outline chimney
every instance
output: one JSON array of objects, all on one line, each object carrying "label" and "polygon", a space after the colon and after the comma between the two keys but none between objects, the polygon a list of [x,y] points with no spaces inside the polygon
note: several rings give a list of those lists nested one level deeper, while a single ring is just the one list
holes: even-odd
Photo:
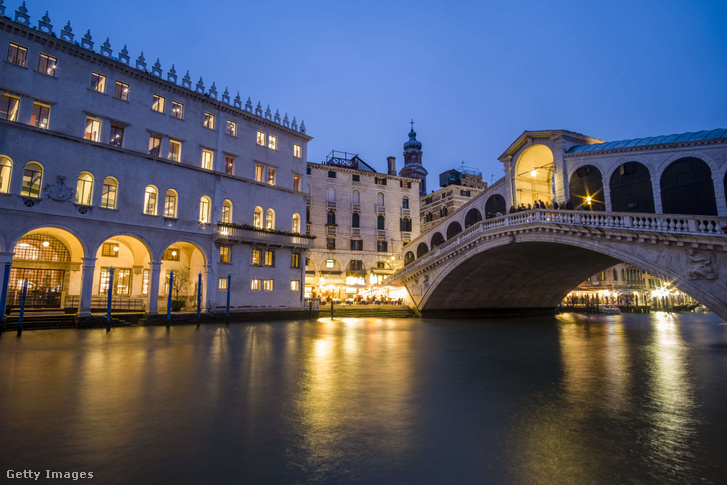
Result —
[{"label": "chimney", "polygon": [[397,175],[396,166],[396,161],[395,157],[391,156],[387,157],[388,167],[388,174],[391,175]]}]

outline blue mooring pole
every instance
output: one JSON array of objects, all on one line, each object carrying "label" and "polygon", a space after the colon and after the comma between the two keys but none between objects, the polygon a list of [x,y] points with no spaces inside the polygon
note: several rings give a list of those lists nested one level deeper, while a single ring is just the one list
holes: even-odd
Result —
[{"label": "blue mooring pole", "polygon": [[199,321],[201,317],[201,305],[202,283],[202,275],[201,271],[198,275],[198,285],[197,306],[197,319],[199,323]]},{"label": "blue mooring pole", "polygon": [[230,292],[231,274],[228,273],[227,278],[227,291],[226,312],[226,318],[230,319],[229,318],[229,316],[230,310],[229,312],[230,306]]},{"label": "blue mooring pole", "polygon": [[107,291],[108,292],[107,301],[107,307],[106,318],[107,326],[111,318],[112,295],[113,287],[113,281],[114,269],[112,266],[109,270],[109,283]]},{"label": "blue mooring pole", "polygon": [[0,295],[0,322],[1,324],[0,331],[5,329],[6,317],[5,311],[6,309],[7,295],[9,284],[9,278],[11,266],[11,262],[6,262],[5,265],[2,286],[2,292]]},{"label": "blue mooring pole", "polygon": [[174,275],[173,271],[170,271],[169,278],[169,288],[167,306],[167,315],[165,319],[170,320],[171,316],[172,298],[173,283]]},{"label": "blue mooring pole", "polygon": [[28,283],[27,277],[23,282],[23,288],[19,316],[17,333],[19,337],[22,333],[22,326],[24,313],[24,309],[26,300]]}]

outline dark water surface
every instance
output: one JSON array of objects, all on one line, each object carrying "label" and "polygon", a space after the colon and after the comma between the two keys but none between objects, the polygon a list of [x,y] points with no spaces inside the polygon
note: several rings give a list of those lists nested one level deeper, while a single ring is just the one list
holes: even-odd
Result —
[{"label": "dark water surface", "polygon": [[0,336],[0,470],[3,483],[25,483],[31,480],[7,480],[7,470],[41,472],[40,484],[48,471],[93,472],[92,483],[155,484],[247,483],[254,484],[361,483],[366,484],[646,484],[727,483],[727,329],[714,314],[651,315],[574,316],[497,320],[331,319],[220,326],[94,330],[26,331],[19,340],[12,332]]}]

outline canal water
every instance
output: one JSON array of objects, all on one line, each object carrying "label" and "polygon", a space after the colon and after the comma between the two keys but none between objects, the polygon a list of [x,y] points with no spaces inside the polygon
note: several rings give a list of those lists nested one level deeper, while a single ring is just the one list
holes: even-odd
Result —
[{"label": "canal water", "polygon": [[25,331],[19,340],[12,332],[0,336],[0,469],[4,483],[26,483],[30,479],[7,480],[8,470],[41,472],[39,483],[46,483],[47,472],[92,472],[93,478],[78,481],[111,484],[169,484],[232,483],[261,484],[648,484],[725,483],[727,475],[727,327],[713,314],[657,314],[646,315],[586,316],[567,314],[550,317],[500,320],[328,319],[220,326],[141,327],[106,330]]}]

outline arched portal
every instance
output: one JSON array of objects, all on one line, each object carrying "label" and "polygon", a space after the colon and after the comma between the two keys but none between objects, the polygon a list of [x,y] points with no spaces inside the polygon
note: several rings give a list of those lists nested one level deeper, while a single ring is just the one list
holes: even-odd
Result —
[{"label": "arched portal", "polygon": [[407,265],[413,262],[415,259],[414,253],[410,251],[409,251],[405,254],[404,261],[404,265]]},{"label": "arched portal", "polygon": [[416,257],[419,258],[423,256],[428,253],[428,249],[427,244],[423,242],[418,245]]},{"label": "arched portal", "polygon": [[[150,268],[151,255],[150,250],[144,242],[133,236],[121,234],[110,238],[101,243],[96,252],[96,263],[93,276],[93,283],[91,307],[92,312],[106,308],[109,291],[112,295],[112,309],[117,310],[143,311],[149,308],[148,303],[150,296]],[[111,279],[111,268],[113,268],[113,279]]]},{"label": "arched portal", "polygon": [[450,223],[447,229],[447,240],[462,232],[462,228],[459,222],[453,221],[455,222]]},{"label": "arched portal", "polygon": [[475,208],[471,208],[467,213],[465,217],[465,229],[473,225],[477,222],[482,220],[482,216],[479,210]]},{"label": "arched portal", "polygon": [[172,310],[179,309],[186,311],[194,311],[197,305],[198,275],[202,273],[202,307],[206,307],[205,289],[207,285],[207,279],[206,268],[207,258],[205,254],[196,244],[181,241],[170,245],[165,250],[162,256],[159,285],[159,296],[158,307],[160,312],[166,311],[168,295],[170,290],[169,283],[169,273],[174,271],[174,281],[171,289],[172,293],[173,306]]},{"label": "arched portal", "polygon": [[502,215],[506,214],[506,204],[505,200],[503,196],[499,194],[494,194],[488,198],[486,202],[485,207],[486,218],[491,218],[496,216],[498,212]]},{"label": "arched portal", "polygon": [[445,240],[441,233],[437,232],[432,236],[432,238],[430,244],[430,248],[433,249],[443,244],[444,244]]},{"label": "arched portal", "polygon": [[650,174],[648,168],[641,163],[632,161],[620,165],[612,174],[610,180],[610,192],[612,211],[619,212],[633,212],[654,213],[655,211],[652,186]]},{"label": "arched portal", "polygon": [[553,155],[550,149],[544,145],[534,145],[523,152],[516,163],[514,176],[516,196],[515,204],[533,205],[536,200],[552,201],[554,196],[553,177],[554,166],[553,161]]},{"label": "arched portal", "polygon": [[663,173],[661,179],[661,196],[663,213],[678,214],[709,215],[717,215],[715,191],[709,166],[702,160],[692,157],[688,157],[677,160],[669,165]]},{"label": "arched portal", "polygon": [[574,172],[569,181],[570,195],[570,199],[575,209],[582,208],[587,210],[600,211],[605,211],[603,181],[601,173],[596,167],[590,165],[586,165],[579,168]]}]

